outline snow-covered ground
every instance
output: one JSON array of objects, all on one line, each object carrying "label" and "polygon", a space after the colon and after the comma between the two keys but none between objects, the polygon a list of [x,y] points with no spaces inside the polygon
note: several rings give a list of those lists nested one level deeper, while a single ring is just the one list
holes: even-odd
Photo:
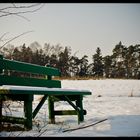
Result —
[{"label": "snow-covered ground", "polygon": [[[84,109],[87,110],[87,115],[85,115],[84,122],[78,125],[77,120],[77,116],[56,116],[56,124],[48,124],[48,112],[47,101],[42,107],[38,114],[33,121],[33,129],[29,131],[14,131],[8,132],[4,131],[0,132],[0,136],[9,137],[24,137],[28,136],[39,137],[45,137],[49,136],[56,137],[74,137],[72,136],[81,137],[104,137],[109,136],[118,137],[122,136],[131,137],[135,136],[140,137],[140,80],[121,80],[107,79],[103,80],[62,80],[62,88],[70,88],[90,90],[92,91],[92,95],[88,95],[84,97],[83,102]],[[11,108],[12,114],[19,116],[23,115],[22,104],[15,102],[10,106]],[[92,124],[104,119],[108,119],[107,120],[92,126],[83,129],[79,129],[74,131],[70,131],[64,132],[64,130],[80,127]],[[56,109],[65,109],[72,108],[65,102],[56,102],[55,105]],[[33,103],[33,107],[35,108],[41,97],[36,95]]]}]

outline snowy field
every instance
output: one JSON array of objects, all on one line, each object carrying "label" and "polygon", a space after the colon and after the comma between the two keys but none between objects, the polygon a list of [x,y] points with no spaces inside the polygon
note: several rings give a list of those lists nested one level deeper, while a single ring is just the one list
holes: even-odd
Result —
[{"label": "snowy field", "polygon": [[[77,120],[77,116],[56,116],[56,124],[48,124],[48,111],[47,102],[43,105],[41,110],[33,121],[33,129],[29,131],[14,131],[8,132],[4,131],[0,132],[0,136],[7,137],[24,137],[28,136],[35,137],[75,137],[119,137],[123,136],[127,137],[132,136],[140,137],[140,80],[120,80],[108,79],[104,80],[62,80],[62,88],[68,88],[83,89],[92,91],[92,95],[88,95],[84,97],[83,102],[84,109],[87,110],[87,116],[86,114],[84,122],[78,125]],[[11,109],[11,113],[18,116],[22,116],[23,114],[22,104],[15,102],[10,105]],[[70,109],[69,105],[65,102],[56,102],[55,105],[56,109]],[[72,131],[64,131],[68,129],[75,128],[90,125],[104,119],[108,119],[107,120],[92,126],[85,128]],[[41,97],[36,95],[33,103],[33,107],[35,108]],[[4,114],[7,111],[5,110]],[[8,114],[8,109],[7,112]]]}]

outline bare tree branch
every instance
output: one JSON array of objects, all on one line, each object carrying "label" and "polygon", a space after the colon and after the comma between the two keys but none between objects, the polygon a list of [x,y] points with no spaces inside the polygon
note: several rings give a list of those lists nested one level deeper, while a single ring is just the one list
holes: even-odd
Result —
[{"label": "bare tree branch", "polygon": [[[14,6],[16,5],[9,7],[7,7],[0,9],[0,15],[1,13],[0,17],[9,16],[13,15],[18,16],[27,20],[27,21],[31,21],[24,16],[20,16],[22,15],[20,14],[31,13],[35,12],[41,9],[45,4],[33,4],[35,5],[23,6]],[[13,8],[17,10],[19,9],[21,9],[19,10],[24,9],[23,11],[19,11],[13,12],[9,11],[10,10],[8,9],[13,9]],[[36,6],[37,8],[38,6],[40,7],[32,10],[27,10],[27,8],[30,9]],[[9,10],[7,11],[3,11],[5,10]],[[2,14],[3,13],[5,14]]]},{"label": "bare tree branch", "polygon": [[10,32],[7,32],[5,33],[0,37],[0,41],[4,41],[2,39],[5,35],[9,33]]},{"label": "bare tree branch", "polygon": [[[11,6],[3,7],[5,8],[0,8],[0,17],[10,16],[12,15],[17,16],[24,19],[28,21],[30,21],[29,19],[22,15],[23,14],[28,13],[32,13],[37,11],[41,9],[45,4],[39,3],[27,5],[20,4],[20,5],[12,3],[11,2]],[[4,42],[5,43],[1,46],[0,47],[1,50],[5,45],[19,37],[26,34],[30,32],[34,32],[32,31],[27,31],[29,32],[25,32],[19,35],[9,39],[5,38],[7,39],[3,39],[7,34],[8,33],[3,34],[0,38],[0,42]]]},{"label": "bare tree branch", "polygon": [[40,5],[42,3],[38,4],[39,3],[35,4],[34,4],[26,6],[15,6],[16,5],[13,3],[11,4],[14,4],[14,6],[5,7],[6,8],[1,8],[0,11],[8,9],[13,9],[14,8],[18,9],[19,7],[19,9],[26,8],[30,8]]},{"label": "bare tree branch", "polygon": [[104,119],[102,120],[101,120],[97,122],[84,126],[70,129],[64,130],[62,131],[64,132],[77,130],[82,129],[89,127],[90,127],[97,124],[107,120],[108,119]]},{"label": "bare tree branch", "polygon": [[19,13],[18,14],[16,13],[6,12],[8,11],[4,12],[6,11],[0,11],[1,13],[5,13],[5,15],[3,14],[4,15],[0,15],[0,17],[11,15],[19,16],[20,17],[28,21],[31,21],[29,19],[24,16],[20,15],[18,15]]},{"label": "bare tree branch", "polygon": [[14,37],[2,45],[0,48],[1,49],[7,44],[19,37],[28,33],[29,33],[34,31],[29,31],[25,32],[19,35]]},{"label": "bare tree branch", "polygon": [[15,15],[18,16],[28,21],[31,21],[29,19],[24,16],[20,15]]}]

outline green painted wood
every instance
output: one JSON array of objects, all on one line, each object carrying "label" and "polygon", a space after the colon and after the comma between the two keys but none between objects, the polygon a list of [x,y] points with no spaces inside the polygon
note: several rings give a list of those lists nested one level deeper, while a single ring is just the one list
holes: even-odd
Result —
[{"label": "green painted wood", "polygon": [[[49,119],[49,123],[55,124],[55,120],[54,109],[54,102],[51,96],[48,96],[48,105]],[[47,75],[46,79],[50,81],[52,80],[52,77],[49,75]],[[50,67],[49,65],[48,67]]]},{"label": "green painted wood", "polygon": [[16,125],[16,123],[20,124],[24,124],[25,123],[25,119],[20,117],[8,116],[2,116],[0,119],[0,121],[4,122],[15,123]]},{"label": "green painted wood", "polygon": [[82,99],[83,101],[83,96],[81,94],[78,99],[77,97],[76,105],[78,105],[76,106],[80,108],[78,116],[78,123],[82,122],[83,120],[84,122],[84,117],[83,108]]},{"label": "green painted wood", "polygon": [[64,96],[67,102],[78,112],[79,112],[79,108],[67,97],[69,96]]},{"label": "green painted wood", "polygon": [[47,78],[47,80],[52,80],[52,76],[48,75]]},{"label": "green painted wood", "polygon": [[[54,94],[53,98],[55,102],[60,101],[66,101],[65,96],[64,98],[65,94],[61,94],[63,95],[57,95],[59,96],[55,95]],[[76,101],[77,99],[78,97],[79,99],[79,95],[73,94],[72,94],[68,96],[71,101]]]},{"label": "green painted wood", "polygon": [[[18,96],[15,94],[1,94],[2,96],[2,100],[4,101],[8,100],[17,101],[26,101],[27,99],[26,95],[24,94],[20,94],[20,96]],[[33,95],[32,102],[34,97]]]},{"label": "green painted wood", "polygon": [[3,55],[0,54],[0,59],[3,59]]},{"label": "green painted wood", "polygon": [[[69,104],[76,110],[78,118],[78,125],[80,122],[80,118],[79,120],[81,113],[79,107],[74,104],[66,95],[65,97],[66,99]],[[82,111],[83,111],[83,110],[82,109]]]},{"label": "green painted wood", "polygon": [[[2,55],[0,55],[0,73],[2,73],[4,68],[6,70],[11,70],[29,73],[32,74],[36,74],[45,75],[47,79],[30,78],[1,75],[0,76],[0,85],[11,85],[24,86],[45,87],[49,87],[42,89],[38,90],[34,88],[35,89],[27,89],[29,88],[21,89],[22,88],[16,89],[0,89],[0,96],[6,95],[9,97],[11,96],[13,100],[23,100],[24,102],[24,107],[25,119],[21,119],[24,121],[21,121],[25,126],[28,130],[32,128],[32,118],[34,118],[37,114],[47,98],[49,95],[48,99],[49,119],[51,123],[55,123],[55,115],[78,115],[78,123],[84,120],[84,115],[86,114],[86,110],[83,110],[82,99],[83,99],[83,95],[91,95],[91,92],[87,90],[76,90],[62,89],[61,86],[61,81],[56,80],[52,80],[52,76],[59,76],[61,75],[59,70],[55,68],[49,67],[45,67],[33,64],[22,62],[11,60],[5,59],[4,60]],[[54,108],[54,102],[59,100],[63,100],[68,102],[75,110],[63,110],[55,111]],[[32,107],[33,95],[44,95],[44,96],[37,106],[33,113],[32,112]],[[72,101],[76,101],[76,105],[72,102]],[[22,98],[17,98],[17,97],[21,97]],[[19,94],[20,96],[17,95]]]},{"label": "green painted wood", "polygon": [[46,100],[48,96],[49,95],[44,95],[44,96],[39,103],[33,112],[33,116],[32,114],[33,118],[35,118],[35,117],[44,103]]},{"label": "green painted wood", "polygon": [[54,109],[54,104],[53,97],[52,96],[48,96],[48,104],[49,118],[49,122],[53,124],[55,124],[55,120]]},{"label": "green painted wood", "polygon": [[61,74],[59,70],[55,68],[50,67],[46,67],[38,65],[28,63],[17,61],[5,59],[1,60],[3,59],[0,59],[0,69],[13,70],[24,72],[38,74],[47,75],[60,76]]},{"label": "green painted wood", "polygon": [[25,120],[24,124],[25,128],[29,130],[32,129],[32,101],[33,95],[26,95],[27,99],[28,100],[24,101],[24,110],[25,116]]},{"label": "green painted wood", "polygon": [[[56,115],[77,115],[77,111],[73,110],[55,110],[54,113]],[[83,110],[83,114],[86,115],[86,110]]]},{"label": "green painted wood", "polygon": [[61,81],[55,80],[48,80],[44,79],[30,78],[18,77],[14,76],[0,75],[0,80],[2,85],[10,85],[25,86],[33,86],[46,87],[53,88],[51,87],[55,88],[53,87],[57,88],[61,87]]},{"label": "green painted wood", "polygon": [[18,94],[16,95],[21,94],[25,94],[29,95],[27,94],[38,95],[67,95],[65,96],[70,95],[91,95],[87,92],[82,91],[84,92],[75,91],[77,90],[73,91],[61,90],[63,89],[58,90],[55,88],[50,88],[49,90],[49,88],[45,90],[40,91],[42,90],[38,90],[38,91],[33,89],[31,90],[25,89],[19,90],[21,89],[13,90],[15,89],[10,89],[4,90],[6,89],[0,89],[0,94]]}]

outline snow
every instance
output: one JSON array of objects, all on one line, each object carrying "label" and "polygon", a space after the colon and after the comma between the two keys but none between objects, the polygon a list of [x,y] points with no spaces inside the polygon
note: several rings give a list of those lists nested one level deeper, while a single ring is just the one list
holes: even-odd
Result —
[{"label": "snow", "polygon": [[72,89],[58,88],[54,88],[40,87],[22,86],[8,85],[2,85],[1,87],[0,85],[0,90],[13,90],[17,91],[16,90],[21,91],[25,90],[23,91],[51,91],[49,92],[56,91],[61,92],[70,91],[71,92],[75,91],[82,92],[80,91],[86,92],[90,92],[87,90],[79,90],[81,89],[78,90],[74,89],[70,88]]},{"label": "snow", "polygon": [[[127,80],[117,79],[119,80],[111,79],[105,79],[101,80],[62,80],[62,87],[66,89],[71,88],[81,90],[88,90],[92,91],[92,95],[88,95],[84,96],[83,103],[84,109],[87,110],[87,114],[84,117],[84,122],[79,124],[77,122],[77,116],[56,116],[56,124],[48,124],[48,109],[47,102],[43,105],[41,109],[33,121],[33,129],[29,131],[13,131],[9,132],[5,131],[0,132],[0,136],[7,137],[26,137],[30,136],[35,137],[89,137],[119,137],[123,136],[127,137],[132,136],[140,137],[140,80]],[[23,114],[22,104],[14,102],[10,105],[12,112],[10,113],[18,116],[22,116]],[[83,129],[80,129],[73,131],[62,132],[67,129],[75,128],[92,124],[103,119],[108,119],[100,123]],[[58,102],[54,104],[56,109],[70,109],[71,107],[65,102]],[[35,95],[33,105],[34,109],[42,96]]]}]

